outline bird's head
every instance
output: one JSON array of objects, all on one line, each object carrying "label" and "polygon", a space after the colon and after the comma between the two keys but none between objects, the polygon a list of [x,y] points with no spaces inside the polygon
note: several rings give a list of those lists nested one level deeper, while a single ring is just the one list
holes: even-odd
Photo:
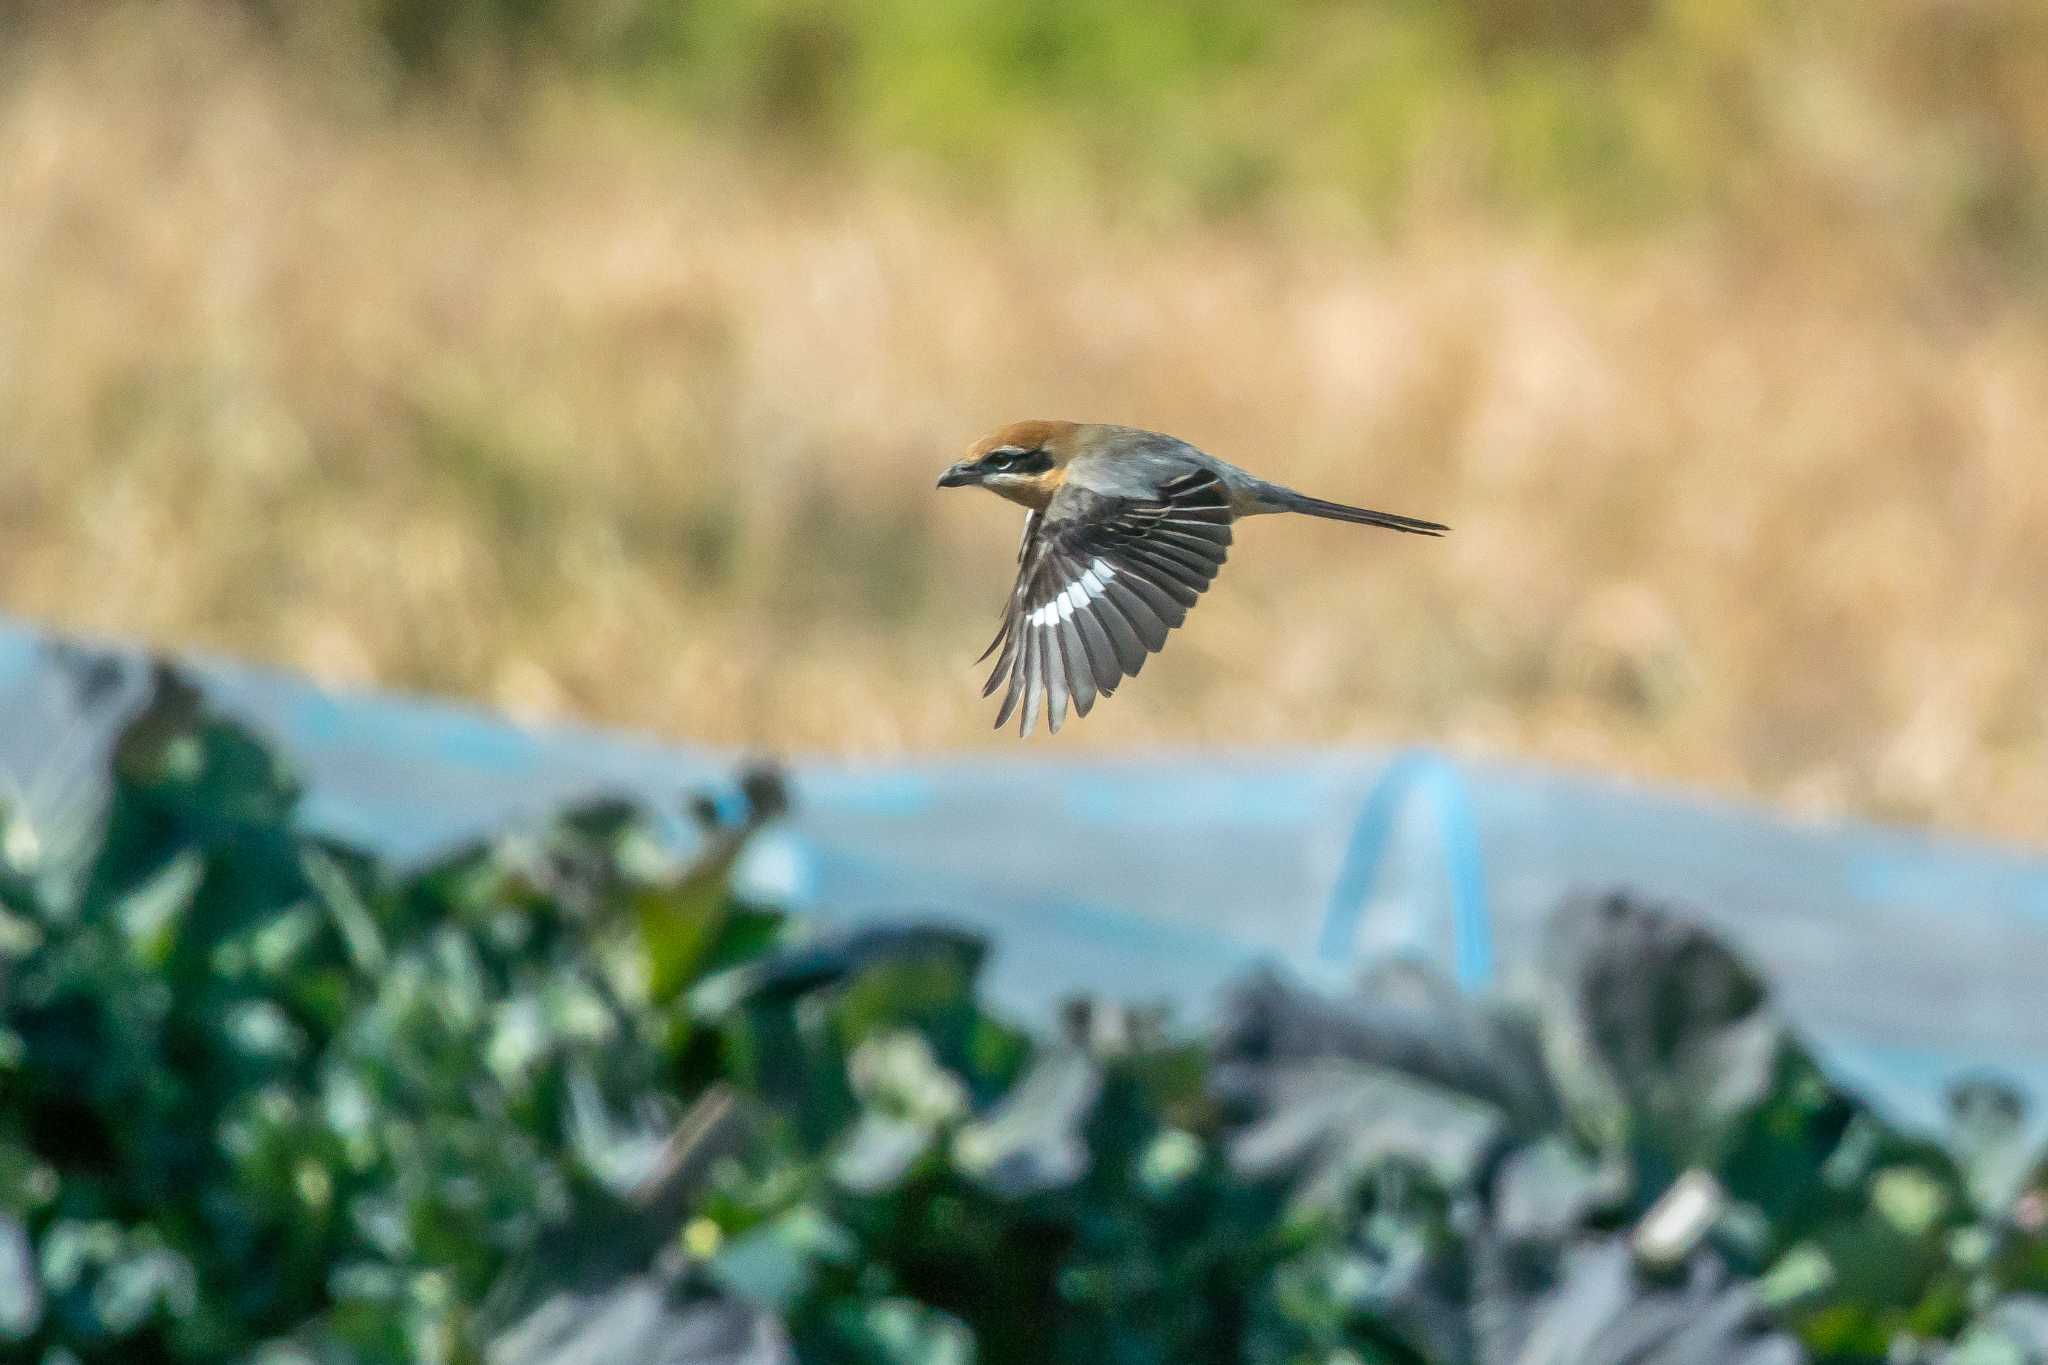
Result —
[{"label": "bird's head", "polygon": [[1084,444],[1087,428],[1067,421],[1029,420],[1010,424],[976,442],[962,459],[950,466],[938,479],[939,488],[980,486],[1027,507],[1043,509],[1064,479],[1069,462]]}]

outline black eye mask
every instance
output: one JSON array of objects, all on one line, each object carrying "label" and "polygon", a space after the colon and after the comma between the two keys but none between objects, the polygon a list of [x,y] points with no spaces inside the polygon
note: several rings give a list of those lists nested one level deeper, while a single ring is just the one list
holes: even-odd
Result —
[{"label": "black eye mask", "polygon": [[1027,451],[1008,449],[992,452],[983,462],[993,472],[1012,474],[1031,474],[1042,473],[1052,467],[1052,459],[1041,447]]}]

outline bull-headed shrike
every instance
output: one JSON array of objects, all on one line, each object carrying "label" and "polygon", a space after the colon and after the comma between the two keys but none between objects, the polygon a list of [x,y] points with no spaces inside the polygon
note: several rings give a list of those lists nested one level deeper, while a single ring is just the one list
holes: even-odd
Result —
[{"label": "bull-headed shrike", "polygon": [[1070,707],[1083,716],[1126,677],[1137,676],[1148,653],[1159,651],[1225,562],[1235,520],[1250,515],[1289,512],[1433,536],[1449,529],[1437,523],[1317,499],[1256,477],[1169,435],[1125,426],[1033,420],[1013,423],[982,439],[940,477],[938,487],[981,486],[1028,509],[1019,556],[1019,573],[998,633],[982,657],[1002,650],[983,694],[1008,684],[995,724],[1000,729],[1021,706],[1020,734],[1029,735],[1042,712],[1057,733]]}]

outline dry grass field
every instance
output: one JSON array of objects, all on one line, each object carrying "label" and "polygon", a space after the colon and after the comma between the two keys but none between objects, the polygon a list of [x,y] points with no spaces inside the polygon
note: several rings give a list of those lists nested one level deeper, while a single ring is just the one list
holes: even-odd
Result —
[{"label": "dry grass field", "polygon": [[453,693],[534,718],[584,718],[694,741],[856,754],[1016,745],[992,732],[972,665],[1007,589],[1017,518],[992,498],[934,492],[933,476],[972,437],[1018,415],[1066,415],[1162,427],[1307,491],[1452,522],[1441,543],[1275,519],[1245,527],[1232,566],[1163,659],[1096,714],[1033,752],[1421,742],[1680,781],[1820,815],[1855,811],[2048,842],[2048,314],[2038,279],[1953,250],[1876,177],[1831,196],[1773,191],[1765,166],[1743,212],[1682,217],[1653,231],[1590,233],[1419,186],[1372,228],[1306,194],[1237,216],[1129,210],[1088,192],[971,194],[887,156],[810,160],[559,81],[494,120],[420,101],[368,112],[296,81],[266,47],[200,9],[27,42],[0,72],[0,609],[54,626],[225,652],[354,683]]}]

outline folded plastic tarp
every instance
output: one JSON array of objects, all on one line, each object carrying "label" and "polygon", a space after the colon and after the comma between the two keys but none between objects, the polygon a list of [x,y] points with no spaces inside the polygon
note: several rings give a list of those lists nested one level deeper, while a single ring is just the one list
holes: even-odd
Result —
[{"label": "folded plastic tarp", "polygon": [[[938,915],[986,932],[993,944],[987,985],[998,1004],[1040,1020],[1075,993],[1166,1005],[1185,1021],[1206,1018],[1225,982],[1262,962],[1331,986],[1395,955],[1429,959],[1471,989],[1509,985],[1530,966],[1544,919],[1571,892],[1620,887],[1667,902],[1732,940],[1774,982],[1782,1005],[1834,1073],[1910,1124],[1939,1125],[1948,1083],[1964,1074],[1996,1073],[2040,1101],[2048,1098],[2048,857],[1864,824],[1794,825],[1748,807],[1555,771],[1418,752],[1279,753],[1070,760],[1043,744],[1026,756],[852,764],[799,758],[789,763],[794,813],[751,848],[740,872],[749,890],[829,920]],[[303,817],[312,828],[410,862],[597,792],[640,798],[682,843],[696,837],[679,797],[729,785],[742,755],[576,729],[526,730],[472,709],[389,696],[326,693],[287,675],[198,660],[189,666],[216,704],[278,739],[309,783]],[[148,673],[141,655],[53,646],[25,630],[0,626],[0,778],[33,795],[37,774],[103,749]]]}]

